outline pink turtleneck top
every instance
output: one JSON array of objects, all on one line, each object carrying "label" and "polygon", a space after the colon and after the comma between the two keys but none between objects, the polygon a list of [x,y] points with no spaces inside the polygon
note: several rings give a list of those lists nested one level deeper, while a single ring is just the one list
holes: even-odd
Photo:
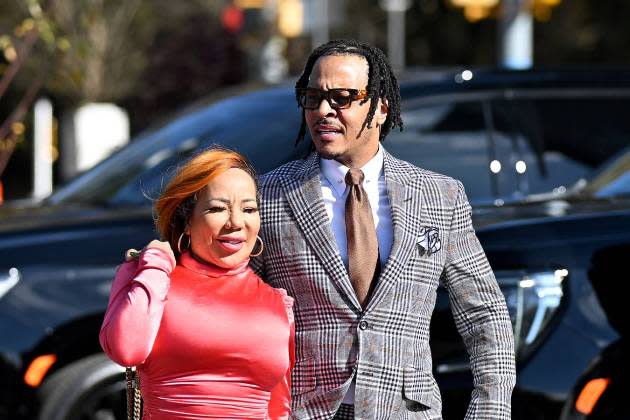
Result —
[{"label": "pink turtleneck top", "polygon": [[248,261],[230,270],[198,262],[187,253],[182,254],[177,265],[167,253],[157,248],[150,248],[141,253],[139,259],[124,263],[118,270],[112,286],[108,307],[100,333],[100,342],[106,354],[119,365],[138,367],[144,406],[144,418],[153,420],[178,419],[286,419],[290,413],[290,372],[294,359],[294,328],[292,308],[293,301],[283,289],[275,289],[264,283],[248,266]]}]

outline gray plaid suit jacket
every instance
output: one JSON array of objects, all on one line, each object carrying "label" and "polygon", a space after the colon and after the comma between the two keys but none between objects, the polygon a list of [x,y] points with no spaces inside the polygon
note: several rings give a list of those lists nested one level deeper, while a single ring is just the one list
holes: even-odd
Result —
[{"label": "gray plaid suit jacket", "polygon": [[[296,361],[292,376],[292,404],[294,419],[331,419],[352,381],[356,376],[355,413],[356,419],[441,419],[441,396],[432,373],[432,362],[429,344],[429,325],[435,302],[437,285],[441,280],[448,291],[457,327],[468,349],[475,385],[466,419],[510,419],[511,394],[516,379],[512,330],[504,299],[471,224],[470,209],[462,184],[448,177],[421,169],[384,153],[384,172],[391,208],[394,239],[390,256],[383,268],[367,308],[362,309],[356,297],[335,241],[322,199],[318,156],[314,153],[304,160],[293,161],[259,178],[262,226],[260,234],[265,246],[263,254],[251,262],[254,268],[271,286],[285,288],[295,299],[296,342]],[[442,248],[434,253],[423,252],[418,243],[427,227],[437,229]]]}]

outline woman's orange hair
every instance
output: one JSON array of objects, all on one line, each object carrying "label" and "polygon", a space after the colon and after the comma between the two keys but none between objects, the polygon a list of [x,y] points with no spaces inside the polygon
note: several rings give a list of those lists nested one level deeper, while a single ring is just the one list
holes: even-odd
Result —
[{"label": "woman's orange hair", "polygon": [[255,171],[245,157],[236,152],[218,147],[212,147],[194,156],[179,169],[163,190],[154,207],[156,219],[156,227],[162,239],[168,241],[177,256],[178,252],[178,242],[180,235],[184,232],[195,205],[195,200],[196,193],[203,189],[212,179],[232,168],[237,168],[243,170],[249,174],[255,182],[256,178]]}]

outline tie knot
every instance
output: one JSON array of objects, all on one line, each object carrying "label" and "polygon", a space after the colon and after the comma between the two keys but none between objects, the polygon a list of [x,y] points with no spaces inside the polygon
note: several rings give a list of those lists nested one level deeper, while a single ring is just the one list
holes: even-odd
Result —
[{"label": "tie knot", "polygon": [[349,185],[361,185],[364,179],[364,175],[361,169],[349,169],[349,170],[346,175],[345,180],[346,184]]}]

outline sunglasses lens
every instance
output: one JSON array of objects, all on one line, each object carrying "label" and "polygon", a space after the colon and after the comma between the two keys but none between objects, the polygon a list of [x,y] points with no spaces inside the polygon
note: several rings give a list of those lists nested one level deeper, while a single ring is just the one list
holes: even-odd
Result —
[{"label": "sunglasses lens", "polygon": [[346,90],[341,90],[337,91],[330,91],[329,96],[333,107],[342,109],[348,107],[352,101],[352,97],[350,93]]},{"label": "sunglasses lens", "polygon": [[320,92],[316,90],[307,90],[303,96],[302,104],[304,108],[309,109],[314,109],[318,107],[322,100],[322,96]]},{"label": "sunglasses lens", "polygon": [[318,89],[313,89],[309,88],[299,92],[299,104],[305,109],[317,109],[320,105],[322,101],[325,97],[330,106],[335,109],[345,109],[351,106],[352,101],[356,99],[350,91],[345,89],[338,89],[326,91],[322,91]]}]

